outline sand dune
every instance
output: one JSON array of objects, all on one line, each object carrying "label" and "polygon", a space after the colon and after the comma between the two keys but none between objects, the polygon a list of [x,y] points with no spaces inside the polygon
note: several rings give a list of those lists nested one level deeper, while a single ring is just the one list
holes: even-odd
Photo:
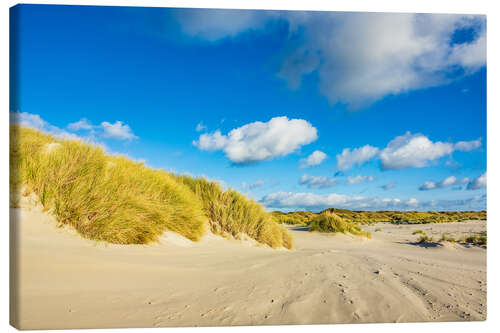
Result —
[{"label": "sand dune", "polygon": [[[19,277],[13,306],[17,316],[11,319],[18,328],[29,329],[186,326],[285,324],[436,321],[481,320],[486,319],[486,252],[484,248],[455,245],[422,247],[413,243],[417,237],[410,234],[415,229],[425,229],[428,234],[445,232],[466,233],[483,231],[487,227],[485,221],[409,226],[381,224],[369,228],[373,235],[371,240],[341,235],[327,235],[307,232],[302,228],[290,228],[295,241],[295,250],[275,250],[247,241],[228,240],[210,234],[196,244],[170,232],[162,238],[162,243],[149,246],[99,244],[83,239],[67,228],[57,228],[54,218],[30,204],[11,210],[11,226],[17,229],[17,239],[12,240],[20,253],[14,268]],[[382,228],[381,232],[373,232],[375,228]]]}]

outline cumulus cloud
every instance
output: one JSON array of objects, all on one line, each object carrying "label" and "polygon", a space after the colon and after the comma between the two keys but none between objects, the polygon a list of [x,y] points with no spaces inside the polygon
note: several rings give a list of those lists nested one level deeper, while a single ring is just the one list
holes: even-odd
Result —
[{"label": "cumulus cloud", "polygon": [[189,36],[201,38],[210,41],[216,41],[223,38],[236,36],[240,33],[251,30],[258,30],[263,28],[267,22],[272,16],[272,12],[248,10],[205,9],[190,9],[177,11],[176,17],[181,24],[182,31]]},{"label": "cumulus cloud", "polygon": [[342,194],[333,193],[329,194],[300,193],[284,192],[277,192],[265,196],[261,199],[261,203],[268,207],[281,208],[304,209],[320,210],[333,207],[337,208],[354,209],[363,209],[367,210],[378,209],[400,209],[402,210],[413,209],[418,202],[414,198],[407,200],[403,200],[396,198],[368,198],[360,196],[350,196]]},{"label": "cumulus cloud", "polygon": [[454,143],[437,141],[433,142],[429,138],[422,134],[413,134],[407,131],[404,135],[396,137],[389,142],[385,148],[381,149],[368,145],[358,148],[353,149],[347,148],[343,149],[342,154],[337,154],[337,168],[340,170],[347,170],[351,168],[355,165],[360,166],[364,163],[372,159],[379,159],[381,170],[393,170],[411,168],[409,167],[418,168],[428,166],[430,162],[437,160],[443,156],[450,155],[455,151],[469,152],[481,147],[482,143],[481,139],[469,141],[461,141]]},{"label": "cumulus cloud", "polygon": [[420,201],[415,198],[404,199],[394,198],[374,198],[358,196],[350,196],[336,193],[326,194],[303,193],[283,192],[279,192],[266,195],[259,201],[268,208],[279,209],[288,209],[293,210],[304,209],[317,211],[329,208],[341,208],[355,210],[398,210],[402,211],[415,210],[484,210],[486,207],[486,196],[475,197],[466,199],[454,200],[442,200]]},{"label": "cumulus cloud", "polygon": [[386,191],[390,190],[395,187],[396,183],[397,182],[392,182],[394,183],[390,183],[382,186],[380,187]]},{"label": "cumulus cloud", "polygon": [[135,139],[138,137],[133,134],[131,129],[130,129],[129,125],[125,124],[121,121],[117,121],[113,124],[105,121],[100,124],[103,130],[103,137],[124,140],[128,140]]},{"label": "cumulus cloud", "polygon": [[208,128],[204,125],[203,124],[201,121],[200,123],[198,123],[196,127],[196,131],[199,132],[207,129]]},{"label": "cumulus cloud", "polygon": [[307,121],[300,119],[289,119],[286,116],[273,118],[267,122],[263,122],[257,121],[232,130],[227,135],[223,135],[220,131],[202,134],[193,144],[200,149],[209,151],[222,150],[225,154],[233,163],[240,164],[251,163],[276,158],[274,157],[285,156],[314,141],[317,139],[317,130]]},{"label": "cumulus cloud", "polygon": [[[476,15],[363,13],[271,11],[213,10],[186,10],[179,12],[178,18],[184,32],[189,35],[213,41],[251,31],[264,33],[267,22],[278,21],[288,24],[288,39],[285,43],[285,53],[278,76],[286,81],[290,88],[299,89],[303,76],[317,71],[320,91],[332,104],[343,103],[354,109],[369,105],[387,96],[448,83],[456,79],[475,72],[486,65],[486,16]],[[472,30],[471,38],[458,43],[454,38],[456,31]]]},{"label": "cumulus cloud", "polygon": [[368,145],[358,148],[351,149],[347,148],[343,149],[342,153],[336,155],[337,161],[337,168],[343,171],[347,170],[351,168],[355,165],[360,166],[366,162],[370,160],[376,156],[379,150],[378,148]]},{"label": "cumulus cloud", "polygon": [[480,139],[476,139],[478,140],[468,141],[460,141],[456,143],[455,142],[454,149],[458,151],[469,152],[479,148],[482,144],[482,140]]},{"label": "cumulus cloud", "polygon": [[337,179],[333,178],[329,178],[325,176],[310,176],[306,174],[305,174],[303,175],[302,175],[299,181],[300,186],[301,185],[305,185],[309,188],[315,189],[328,188],[333,186],[337,183]]},{"label": "cumulus cloud", "polygon": [[67,127],[68,129],[73,131],[86,130],[91,130],[95,127],[85,118],[83,118],[78,121],[73,123],[70,123]]},{"label": "cumulus cloud", "polygon": [[350,185],[355,184],[366,182],[370,182],[374,180],[374,178],[372,175],[368,176],[360,175],[358,175],[353,177],[348,175],[346,183]]},{"label": "cumulus cloud", "polygon": [[465,184],[469,182],[469,178],[458,179],[454,176],[451,176],[446,178],[441,181],[437,182],[430,181],[426,181],[423,185],[418,188],[422,191],[436,189],[453,186],[461,185]]},{"label": "cumulus cloud", "polygon": [[318,150],[316,150],[310,155],[306,158],[300,160],[300,168],[306,168],[319,165],[320,164],[327,158],[326,154]]},{"label": "cumulus cloud", "polygon": [[[94,143],[104,147],[104,143],[98,142],[98,137],[103,138],[111,138],[123,140],[128,140],[137,138],[132,132],[129,126],[118,121],[113,124],[106,122],[102,122],[101,125],[92,125],[89,120],[83,118],[76,122],[67,125],[66,130],[53,125],[44,120],[38,115],[25,112],[10,112],[10,119],[11,123],[16,123],[26,127],[30,127],[47,133],[61,138],[72,139],[79,139],[85,141]],[[71,132],[78,132],[78,135],[74,133]]]},{"label": "cumulus cloud", "polygon": [[84,139],[76,135],[51,124],[44,120],[38,115],[25,112],[10,112],[10,124],[18,124],[22,126],[36,129],[42,131],[60,138],[67,139]]},{"label": "cumulus cloud", "polygon": [[433,142],[425,136],[421,134],[412,134],[408,131],[405,135],[396,137],[380,152],[381,166],[382,170],[401,169],[412,167],[418,168],[427,166],[429,161],[432,161],[452,153],[454,149],[453,143]]},{"label": "cumulus cloud", "polygon": [[265,184],[264,180],[260,179],[258,180],[257,180],[249,185],[249,189],[255,189],[255,188],[263,186]]},{"label": "cumulus cloud", "polygon": [[474,179],[467,185],[467,190],[474,190],[484,188],[486,188],[487,184],[487,174],[485,171],[485,173]]}]

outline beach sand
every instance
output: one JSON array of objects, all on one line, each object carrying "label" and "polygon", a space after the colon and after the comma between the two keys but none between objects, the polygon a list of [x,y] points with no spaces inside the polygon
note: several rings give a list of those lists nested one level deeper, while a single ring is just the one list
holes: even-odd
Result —
[{"label": "beach sand", "polygon": [[486,320],[486,248],[454,244],[421,246],[414,243],[418,236],[410,234],[419,228],[438,238],[444,231],[457,235],[486,230],[486,221],[420,225],[394,225],[382,223],[366,228],[374,234],[372,240],[342,235],[328,235],[308,232],[305,228],[290,227],[294,240],[294,250],[274,250],[249,241],[228,240],[210,234],[195,243],[169,232],[162,238],[161,243],[147,246],[131,245],[126,246],[97,243],[82,238],[69,228],[57,228],[55,219],[33,204],[24,204],[19,208],[11,209],[11,227],[16,229],[17,238],[11,239],[19,254],[12,263],[13,274],[17,275],[17,288],[12,291],[14,316],[10,320],[17,328],[30,329],[249,325],[342,323],[442,321]]}]

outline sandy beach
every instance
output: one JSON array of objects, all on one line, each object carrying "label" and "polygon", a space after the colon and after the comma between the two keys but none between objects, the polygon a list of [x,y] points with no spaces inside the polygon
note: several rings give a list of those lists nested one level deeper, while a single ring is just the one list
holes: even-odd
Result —
[{"label": "sandy beach", "polygon": [[11,210],[11,228],[17,228],[17,239],[13,240],[19,252],[17,271],[19,277],[18,288],[12,292],[19,299],[12,306],[16,307],[18,316],[12,320],[18,328],[32,329],[195,326],[398,322],[486,320],[486,248],[454,244],[418,246],[413,230],[421,229],[438,238],[445,231],[458,236],[486,230],[486,221],[419,225],[394,225],[383,223],[365,228],[373,234],[372,239],[337,234],[331,235],[312,233],[301,227],[289,227],[294,239],[294,250],[274,250],[250,241],[229,240],[209,234],[199,242],[192,242],[174,233],[166,233],[160,243],[148,246],[132,245],[125,246],[100,243],[84,239],[67,227],[57,229],[55,219],[35,205],[26,204]]}]

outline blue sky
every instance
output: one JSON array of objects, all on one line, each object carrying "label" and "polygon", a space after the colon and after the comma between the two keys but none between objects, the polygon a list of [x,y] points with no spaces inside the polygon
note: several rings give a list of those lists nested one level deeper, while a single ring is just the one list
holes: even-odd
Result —
[{"label": "blue sky", "polygon": [[484,16],[265,11],[247,11],[75,6],[21,5],[11,9],[13,56],[10,110],[15,121],[63,137],[77,137],[103,146],[109,152],[127,155],[152,167],[214,179],[261,202],[269,209],[293,210],[300,209],[318,210],[330,207],[358,209],[435,210],[474,210],[486,208],[486,24]]}]

